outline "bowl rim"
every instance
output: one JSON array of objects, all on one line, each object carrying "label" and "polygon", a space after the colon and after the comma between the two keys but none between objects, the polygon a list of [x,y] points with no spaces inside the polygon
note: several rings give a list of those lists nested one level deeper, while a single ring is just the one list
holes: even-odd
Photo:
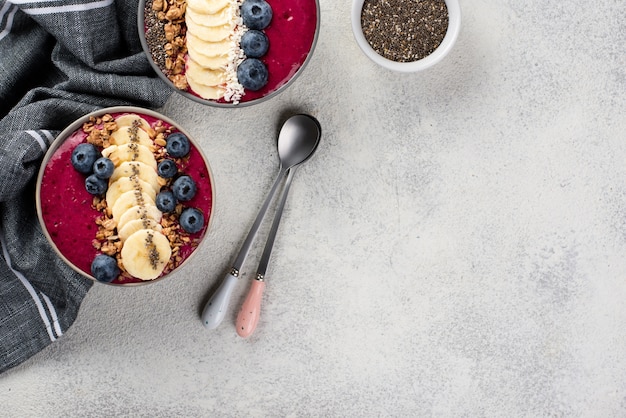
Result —
[{"label": "bowl rim", "polygon": [[158,77],[162,80],[175,92],[195,102],[205,105],[218,108],[240,108],[262,103],[276,96],[287,88],[298,78],[310,61],[316,47],[320,31],[320,5],[319,0],[314,0],[316,7],[316,17],[317,15],[314,37],[306,57],[301,66],[291,76],[286,82],[280,85],[277,89],[262,97],[245,102],[233,103],[221,103],[202,98],[185,91],[178,89],[165,75],[154,61],[150,52],[145,35],[145,6],[146,0],[139,0],[137,18],[137,26],[139,37],[143,52],[146,56],[150,65],[156,73]]},{"label": "bowl rim", "polygon": [[[133,106],[115,106],[95,110],[75,120],[58,134],[50,145],[41,162],[36,181],[35,196],[37,216],[43,233],[53,250],[67,265],[80,274],[97,283],[111,286],[126,287],[142,286],[157,282],[167,278],[172,274],[179,271],[183,267],[197,254],[199,248],[205,241],[210,232],[213,221],[215,209],[215,184],[212,169],[203,151],[192,135],[172,119],[154,110]],[[98,281],[93,276],[74,265],[58,248],[47,228],[43,218],[41,196],[41,186],[45,170],[49,160],[64,142],[69,137],[93,117],[101,116],[108,113],[132,113],[154,117],[170,124],[188,137],[201,157],[207,169],[211,190],[211,210],[204,234],[190,255],[172,271],[155,279],[138,282],[124,283],[111,283]]]},{"label": "bowl rim", "polygon": [[368,58],[380,66],[393,71],[408,73],[421,71],[431,67],[442,60],[450,51],[455,43],[460,31],[461,15],[460,6],[458,0],[445,0],[449,18],[447,31],[441,43],[433,53],[417,61],[403,63],[390,60],[377,53],[370,45],[364,36],[361,24],[361,14],[363,5],[366,0],[353,0],[351,14],[351,19],[353,35],[359,47]]}]

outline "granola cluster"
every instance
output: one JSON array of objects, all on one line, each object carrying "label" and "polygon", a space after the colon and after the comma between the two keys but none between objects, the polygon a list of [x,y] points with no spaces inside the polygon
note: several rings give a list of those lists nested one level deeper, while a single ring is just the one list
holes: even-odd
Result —
[{"label": "granola cluster", "polygon": [[178,89],[185,90],[189,87],[184,73],[185,65],[185,56],[187,52],[186,41],[186,27],[185,20],[186,0],[154,0],[146,2],[146,8],[145,13],[147,25],[146,39],[154,60],[168,78]]},{"label": "granola cluster", "polygon": [[[119,237],[115,222],[107,209],[107,202],[104,196],[93,196],[92,207],[100,213],[95,222],[98,228],[94,239],[92,243],[93,247],[102,253],[116,258],[118,266],[122,272],[121,276],[125,278],[132,278],[126,271],[121,260],[122,241]],[[178,203],[173,213],[164,213],[160,223],[162,227],[162,233],[169,239],[172,254],[164,273],[171,271],[181,263],[183,259],[180,253],[182,247],[189,244],[196,245],[190,238],[188,233],[183,230],[178,221],[180,214],[184,208],[183,204]],[[100,148],[109,146],[109,135],[118,128],[114,118],[108,114],[101,117],[91,117],[88,123],[83,124],[82,130],[87,134],[87,141]],[[166,138],[172,132],[172,128],[164,126],[160,119],[147,133],[154,142],[155,146],[153,152],[158,163],[166,158]],[[172,180],[159,177],[161,186],[169,186]],[[178,165],[181,161],[176,161]]]}]

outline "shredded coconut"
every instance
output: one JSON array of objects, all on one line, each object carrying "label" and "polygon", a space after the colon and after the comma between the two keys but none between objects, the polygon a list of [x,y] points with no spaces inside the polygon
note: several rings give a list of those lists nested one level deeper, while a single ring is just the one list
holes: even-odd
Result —
[{"label": "shredded coconut", "polygon": [[241,98],[245,93],[244,88],[239,82],[237,76],[237,68],[246,57],[240,45],[241,38],[248,29],[243,23],[240,13],[240,7],[244,0],[235,0],[231,2],[231,11],[235,24],[235,29],[230,38],[230,49],[228,55],[228,63],[226,67],[226,90],[224,96],[224,100],[234,104],[238,104]]}]

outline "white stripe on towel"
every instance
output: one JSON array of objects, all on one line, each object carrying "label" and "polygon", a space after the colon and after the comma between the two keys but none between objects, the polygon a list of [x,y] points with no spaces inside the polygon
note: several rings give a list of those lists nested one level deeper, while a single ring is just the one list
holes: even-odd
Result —
[{"label": "white stripe on towel", "polygon": [[114,0],[101,0],[97,1],[88,3],[57,6],[42,7],[36,8],[23,8],[22,11],[30,15],[41,15],[57,13],[69,12],[82,11],[86,11],[94,9],[106,7],[113,4]]},{"label": "white stripe on towel", "polygon": [[47,143],[44,139],[37,131],[33,130],[26,130],[28,131],[24,131],[27,133],[37,141],[44,152],[46,152],[48,147]]},{"label": "white stripe on towel", "polygon": [[63,0],[9,0],[11,3],[16,4],[20,4],[20,5],[32,3],[44,3],[44,2],[48,3],[52,3],[61,1],[65,1]]},{"label": "white stripe on towel", "polygon": [[41,130],[41,131],[46,137],[48,141],[47,141],[50,145],[54,140],[55,138],[53,134],[48,130]]},{"label": "white stripe on towel", "polygon": [[61,329],[56,311],[48,296],[41,292],[40,293],[45,303],[52,318],[53,322],[53,324],[57,337],[59,337],[63,335],[62,329]]},{"label": "white stripe on towel", "polygon": [[17,6],[11,5],[13,4],[6,2],[0,12],[0,22],[4,17],[8,10],[7,20],[6,24],[2,30],[0,30],[0,41],[9,34],[12,28],[14,16],[18,9]]},{"label": "white stripe on towel", "polygon": [[51,341],[55,341],[57,339],[52,331],[51,324],[41,301],[32,285],[21,272],[15,270],[12,266],[11,260],[7,250],[5,238],[2,230],[0,230],[0,243],[2,246],[3,255],[7,265],[24,286],[32,298],[43,321]]}]

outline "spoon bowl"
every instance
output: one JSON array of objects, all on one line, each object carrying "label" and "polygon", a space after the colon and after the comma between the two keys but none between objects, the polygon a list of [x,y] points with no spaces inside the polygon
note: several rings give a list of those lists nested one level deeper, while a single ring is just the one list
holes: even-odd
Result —
[{"label": "spoon bowl", "polygon": [[317,146],[321,135],[321,129],[318,121],[310,116],[302,114],[298,114],[291,117],[284,123],[280,131],[278,139],[278,154],[281,164],[281,168],[286,170],[305,161],[313,152]]}]

